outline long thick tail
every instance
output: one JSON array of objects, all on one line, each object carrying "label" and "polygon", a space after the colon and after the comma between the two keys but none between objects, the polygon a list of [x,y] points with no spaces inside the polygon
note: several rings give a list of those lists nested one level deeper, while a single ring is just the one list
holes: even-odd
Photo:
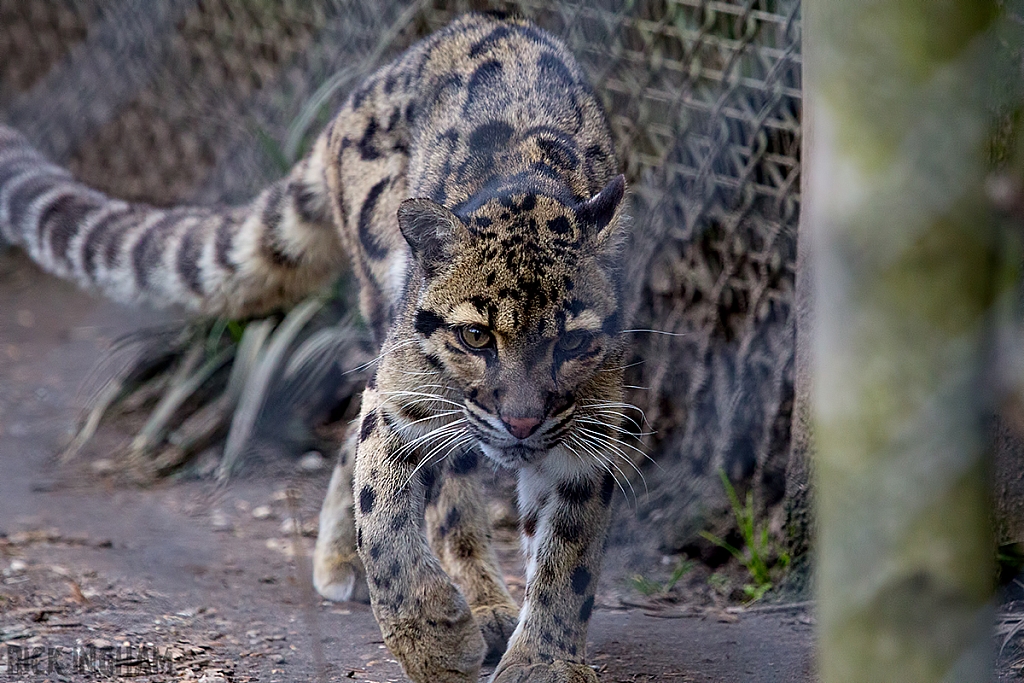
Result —
[{"label": "long thick tail", "polygon": [[323,135],[312,152],[283,179],[270,186],[248,205],[225,208],[179,207],[164,209],[112,199],[74,180],[68,171],[47,161],[17,132],[0,124],[0,237],[21,247],[45,270],[116,300],[163,306],[177,304],[199,313],[240,317],[257,314],[294,302],[327,283],[340,269],[343,257],[339,234],[332,217],[326,175],[327,141]]}]

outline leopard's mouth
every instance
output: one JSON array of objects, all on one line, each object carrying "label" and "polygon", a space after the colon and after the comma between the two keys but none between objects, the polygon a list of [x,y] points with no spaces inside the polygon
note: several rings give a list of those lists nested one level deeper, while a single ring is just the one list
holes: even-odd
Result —
[{"label": "leopard's mouth", "polygon": [[482,453],[497,464],[510,469],[515,469],[521,466],[535,463],[542,459],[548,449],[531,447],[525,444],[518,444],[497,446],[478,436],[478,443]]}]

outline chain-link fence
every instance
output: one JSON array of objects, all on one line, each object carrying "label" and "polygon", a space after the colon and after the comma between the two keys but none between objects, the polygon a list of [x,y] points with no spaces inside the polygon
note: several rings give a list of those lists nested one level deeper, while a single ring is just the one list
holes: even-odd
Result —
[{"label": "chain-link fence", "polygon": [[115,195],[165,204],[185,200],[206,202],[243,200],[281,171],[330,115],[358,79],[409,44],[466,10],[497,9],[521,12],[569,43],[605,101],[632,193],[631,301],[636,353],[630,373],[631,401],[642,407],[656,431],[647,448],[660,467],[647,467],[649,495],[640,497],[640,516],[665,520],[663,544],[676,550],[694,543],[698,530],[726,523],[720,469],[742,488],[753,486],[761,505],[772,508],[783,496],[793,393],[793,289],[798,208],[801,80],[799,0],[639,0],[480,2],[468,0],[364,3],[341,0],[117,0],[0,0],[0,115],[86,181]]}]

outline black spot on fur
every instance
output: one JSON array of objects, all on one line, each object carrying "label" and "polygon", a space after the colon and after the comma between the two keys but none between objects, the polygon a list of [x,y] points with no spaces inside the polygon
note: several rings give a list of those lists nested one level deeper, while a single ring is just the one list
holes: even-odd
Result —
[{"label": "black spot on fur", "polygon": [[331,221],[330,212],[325,202],[307,185],[303,182],[295,182],[288,188],[296,211],[300,219],[306,223],[328,225]]},{"label": "black spot on fur", "polygon": [[564,216],[559,216],[553,219],[552,219],[547,222],[547,228],[552,232],[558,234],[568,234],[571,230],[571,225],[568,219]]},{"label": "black spot on fur", "polygon": [[589,586],[592,578],[591,574],[587,568],[580,566],[575,569],[571,576],[571,584],[574,592],[578,595],[583,595]]},{"label": "black spot on fur", "polygon": [[538,138],[537,143],[549,163],[553,166],[560,169],[568,171],[575,170],[579,163],[578,155],[566,145],[558,141],[546,138]]},{"label": "black spot on fur", "polygon": [[193,224],[186,231],[182,238],[176,258],[176,268],[178,275],[191,291],[199,295],[205,294],[201,276],[201,271],[199,263],[202,253],[202,243],[200,239],[201,224]]},{"label": "black spot on fur", "polygon": [[469,539],[465,537],[460,537],[455,546],[454,551],[457,557],[463,560],[469,560],[477,556],[477,546]]},{"label": "black spot on fur", "polygon": [[542,87],[548,87],[555,86],[556,90],[571,90],[577,85],[576,80],[566,64],[554,53],[545,51],[539,58],[537,64],[539,75],[538,81],[541,81]]},{"label": "black spot on fur", "polygon": [[378,130],[379,125],[376,118],[371,117],[358,144],[358,148],[360,152],[361,159],[365,161],[370,161],[378,159],[382,156],[375,146],[374,139]]},{"label": "black spot on fur", "polygon": [[364,486],[360,492],[359,499],[360,512],[365,515],[372,512],[376,496],[375,492],[368,486]]},{"label": "black spot on fur", "polygon": [[594,604],[594,597],[592,596],[586,599],[581,607],[579,614],[579,618],[580,622],[586,623],[591,616]]},{"label": "black spot on fur", "polygon": [[166,250],[166,241],[179,223],[180,216],[172,214],[163,218],[148,228],[133,246],[131,255],[134,278],[137,286],[140,290],[145,290],[149,283],[149,277],[160,265]]},{"label": "black spot on fur", "polygon": [[618,334],[620,325],[618,312],[614,312],[605,319],[602,323],[602,330],[606,335],[614,336]]},{"label": "black spot on fur", "polygon": [[359,439],[360,442],[364,442],[372,434],[376,427],[378,419],[377,411],[372,410],[365,415],[361,424]]},{"label": "black spot on fur", "polygon": [[376,388],[377,384],[377,373],[378,372],[374,371],[369,378],[366,385],[367,389],[372,389]]},{"label": "black spot on fur", "polygon": [[42,213],[39,219],[39,226],[40,232],[49,242],[51,253],[66,264],[70,264],[70,259],[67,253],[71,240],[77,235],[84,219],[91,212],[101,207],[99,199],[69,195],[64,195],[54,202]]},{"label": "black spot on fur", "polygon": [[512,126],[505,121],[493,120],[479,126],[472,132],[469,142],[471,155],[489,155],[507,144],[514,132]]},{"label": "black spot on fur", "polygon": [[370,558],[375,560],[380,556],[381,550],[380,546],[377,544],[373,544],[369,551]]},{"label": "black spot on fur", "polygon": [[528,537],[533,537],[536,532],[538,521],[537,513],[532,513],[523,519],[522,526],[523,533]]},{"label": "black spot on fur", "polygon": [[297,259],[284,252],[279,241],[279,232],[283,218],[281,203],[284,197],[283,191],[278,185],[271,192],[263,211],[261,219],[263,227],[260,243],[261,251],[264,257],[277,267],[295,268],[299,263]]},{"label": "black spot on fur", "polygon": [[359,109],[376,85],[376,81],[372,79],[369,79],[352,94],[352,105],[354,109]]},{"label": "black spot on fur", "polygon": [[238,225],[232,216],[226,215],[221,217],[215,232],[215,259],[218,265],[232,272],[236,270],[237,266],[231,258],[231,251],[234,244],[234,239],[238,229]]},{"label": "black spot on fur", "polygon": [[611,473],[606,473],[602,482],[601,499],[602,504],[606,507],[611,503],[615,485],[615,479]]},{"label": "black spot on fur", "polygon": [[391,179],[386,177],[371,188],[360,210],[358,224],[358,232],[360,241],[369,257],[375,260],[381,260],[389,254],[387,248],[379,242],[373,231],[373,215],[380,196],[389,184]]},{"label": "black spot on fur", "polygon": [[461,521],[461,513],[457,508],[453,507],[448,512],[444,522],[438,531],[443,539],[451,530],[458,526]]},{"label": "black spot on fur", "polygon": [[502,63],[492,59],[478,66],[471,76],[467,86],[466,99],[466,105],[467,109],[481,97],[482,91],[492,90],[500,85],[502,81]]},{"label": "black spot on fur", "polygon": [[567,304],[565,308],[571,315],[576,316],[583,312],[586,308],[586,303],[578,299],[571,299]]},{"label": "black spot on fur", "polygon": [[572,543],[578,542],[584,532],[584,526],[581,520],[575,515],[562,514],[555,517],[552,524],[552,530],[555,536],[564,541]]},{"label": "black spot on fur", "polygon": [[436,503],[440,493],[440,486],[437,472],[435,467],[425,467],[421,472],[421,480],[423,484],[425,492],[425,500],[427,505],[432,505]]},{"label": "black spot on fur", "polygon": [[443,364],[440,358],[433,354],[425,354],[425,360],[430,364],[432,368],[439,370],[443,368]]},{"label": "black spot on fur", "polygon": [[445,325],[445,321],[435,313],[427,309],[420,309],[415,313],[414,325],[414,329],[420,334],[425,337],[430,337],[436,330]]},{"label": "black spot on fur", "polygon": [[594,488],[592,483],[588,480],[571,480],[560,482],[557,488],[559,496],[565,501],[571,504],[578,505],[582,505],[588,502],[592,497],[594,493]]},{"label": "black spot on fur", "polygon": [[600,145],[595,144],[588,147],[584,152],[584,165],[586,176],[589,180],[591,184],[591,189],[595,192],[601,190],[601,184],[608,175],[614,172],[614,164],[611,162],[609,153],[604,150]]},{"label": "black spot on fur", "polygon": [[98,260],[101,251],[108,238],[121,234],[127,226],[133,224],[136,217],[144,211],[135,207],[130,207],[125,210],[114,212],[101,219],[92,226],[84,241],[82,248],[82,255],[84,267],[89,276],[94,278],[97,274]]},{"label": "black spot on fur", "polygon": [[450,461],[449,470],[452,474],[459,475],[464,475],[472,473],[477,469],[479,462],[479,455],[473,450],[467,450],[459,454]]},{"label": "black spot on fur", "polygon": [[386,132],[390,133],[394,132],[401,118],[401,110],[396,108],[392,113],[389,118],[388,123],[386,128]]},{"label": "black spot on fur", "polygon": [[472,45],[469,51],[469,56],[473,58],[488,50],[510,34],[510,28],[506,26],[500,26],[483,38]]}]

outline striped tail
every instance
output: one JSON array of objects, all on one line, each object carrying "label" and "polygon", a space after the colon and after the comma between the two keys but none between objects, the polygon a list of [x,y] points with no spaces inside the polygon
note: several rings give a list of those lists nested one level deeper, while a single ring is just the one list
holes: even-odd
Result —
[{"label": "striped tail", "polygon": [[245,317],[289,305],[328,283],[340,271],[343,255],[339,234],[332,217],[326,176],[327,138],[321,135],[311,155],[294,167],[287,177],[270,186],[248,205],[225,208],[179,207],[164,209],[112,199],[74,180],[68,171],[47,161],[18,132],[0,125],[0,238],[21,247],[45,270],[121,302],[178,305],[203,314]]}]

